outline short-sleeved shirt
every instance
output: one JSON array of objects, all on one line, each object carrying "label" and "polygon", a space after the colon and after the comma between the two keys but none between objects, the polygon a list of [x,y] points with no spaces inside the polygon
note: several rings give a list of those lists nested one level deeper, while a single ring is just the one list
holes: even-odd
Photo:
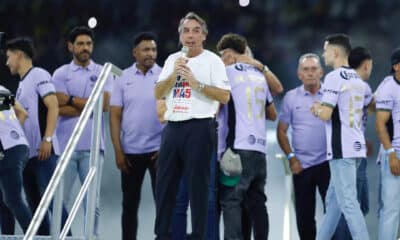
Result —
[{"label": "short-sleeved shirt", "polygon": [[[23,128],[30,147],[30,151],[29,158],[38,156],[38,150],[44,136],[47,124],[47,108],[42,100],[47,96],[55,93],[55,89],[52,83],[50,74],[44,69],[37,67],[33,67],[24,76],[19,83],[16,95],[17,100],[24,108],[28,112],[28,117],[24,123]],[[52,137],[52,146],[53,150],[56,155],[60,154],[59,143],[55,131]]]},{"label": "short-sleeved shirt", "polygon": [[326,161],[326,145],[325,123],[320,119],[312,114],[310,110],[313,104],[321,101],[323,90],[323,85],[314,95],[304,89],[304,84],[287,92],[282,102],[279,121],[290,126],[291,130],[291,142],[294,153],[301,163],[303,169],[305,169],[319,164]]},{"label": "short-sleeved shirt", "polygon": [[146,153],[158,150],[161,142],[161,134],[163,126],[158,119],[156,107],[156,100],[154,96],[154,90],[161,68],[156,64],[144,74],[134,65],[124,70],[122,76],[116,79],[113,87],[113,91],[111,95],[110,106],[122,107],[121,134],[121,140],[124,153],[135,154]]},{"label": "short-sleeved shirt", "polygon": [[392,146],[396,151],[400,151],[400,81],[393,76],[388,76],[381,82],[377,89],[375,94],[376,100],[376,107],[377,111],[387,111],[391,113],[391,117],[387,124],[387,128],[392,142]]},{"label": "short-sleeved shirt", "polygon": [[[197,119],[214,117],[217,111],[219,104],[218,102],[207,97],[203,94],[191,88],[186,80],[181,78],[180,76],[177,76],[177,81],[166,97],[167,110],[164,116],[164,119],[170,121],[182,121],[192,119]],[[226,74],[224,65],[221,59],[215,54],[207,50],[203,50],[203,52],[197,56],[192,58],[188,58],[187,66],[190,68],[196,80],[204,84],[227,90],[231,90],[229,84]],[[159,82],[166,80],[173,72],[175,61],[183,55],[180,51],[169,56],[166,60],[158,81]]]},{"label": "short-sleeved shirt", "polygon": [[[228,138],[228,146],[230,146],[234,138],[233,149],[250,150],[265,153],[267,144],[266,137],[266,118],[265,107],[273,103],[273,99],[264,76],[261,72],[251,65],[241,63],[237,63],[226,67],[227,74],[231,87],[231,101],[228,105],[228,125],[229,129]],[[232,122],[235,122],[234,129],[232,125]]]},{"label": "short-sleeved shirt", "polygon": [[[10,110],[4,110],[0,111],[0,141],[3,148],[5,150],[9,149],[18,145],[24,145],[29,146],[25,136],[25,134],[20,124],[12,107]],[[0,85],[0,90],[5,92],[9,92],[9,90]]]},{"label": "short-sleeved shirt", "polygon": [[324,87],[322,100],[322,104],[331,107],[333,110],[331,120],[326,122],[327,150],[327,159],[356,158],[361,158],[366,157],[366,147],[364,135],[362,129],[363,108],[367,105],[366,102],[367,88],[365,83],[360,77],[355,70],[347,67],[339,67],[325,76]]},{"label": "short-sleeved shirt", "polygon": [[[85,67],[79,66],[72,61],[71,63],[62,66],[55,71],[52,78],[54,84],[57,92],[63,93],[67,95],[82,98],[88,98],[90,95],[102,69],[103,66],[91,61],[89,65]],[[61,150],[64,150],[79,118],[79,116],[74,117],[60,116],[58,121],[57,136],[59,137]],[[88,121],[78,142],[76,149],[78,151],[86,151],[90,150],[91,142],[93,120],[92,116]],[[103,90],[105,92],[111,93],[112,89],[112,78],[109,78],[106,83]],[[104,151],[104,132],[102,132],[100,148]]]},{"label": "short-sleeved shirt", "polygon": [[367,124],[368,116],[368,105],[372,102],[373,96],[372,91],[368,83],[364,81],[364,82],[366,86],[365,102],[364,104],[362,120],[361,130],[365,133],[366,128]]}]

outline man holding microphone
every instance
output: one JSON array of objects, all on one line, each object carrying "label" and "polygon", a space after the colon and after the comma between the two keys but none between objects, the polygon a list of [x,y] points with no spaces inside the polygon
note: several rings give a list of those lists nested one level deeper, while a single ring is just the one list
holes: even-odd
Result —
[{"label": "man holding microphone", "polygon": [[203,48],[203,44],[208,33],[207,26],[204,20],[191,12],[181,19],[178,29],[180,42],[187,49],[187,53],[179,52],[170,55],[166,60],[155,89],[155,97],[159,99],[166,97],[167,112],[163,115],[167,122],[162,135],[157,173],[156,190],[156,220],[155,227],[156,239],[169,239],[172,212],[175,205],[176,195],[182,174],[187,181],[192,217],[192,233],[189,239],[203,240],[205,237],[207,222],[208,192],[210,173],[210,158],[212,151],[216,146],[216,126],[214,118],[220,103],[227,104],[230,94],[230,88],[223,63],[217,55]]}]

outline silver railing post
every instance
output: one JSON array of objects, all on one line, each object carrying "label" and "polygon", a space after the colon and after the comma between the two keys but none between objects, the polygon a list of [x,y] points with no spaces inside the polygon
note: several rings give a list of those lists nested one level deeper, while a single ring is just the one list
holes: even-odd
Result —
[{"label": "silver railing post", "polygon": [[[100,72],[99,79],[96,83],[81,114],[64,151],[61,155],[59,161],[52,177],[47,187],[39,205],[36,211],[25,235],[23,239],[26,240],[33,240],[41,223],[56,192],[58,195],[62,195],[61,190],[57,190],[63,178],[63,175],[71,157],[86,125],[93,111],[95,104],[99,104],[100,100],[102,103],[103,88],[111,71],[115,75],[119,76],[122,74],[122,70],[110,63],[106,63]],[[93,183],[91,187],[94,189],[94,198],[96,198],[96,167],[96,161],[99,155],[99,144],[95,148],[97,153],[91,153],[91,168],[78,195],[73,207],[78,208],[90,184]],[[54,210],[57,219],[51,224],[60,226],[57,223],[61,216],[62,196],[57,196],[54,202]],[[58,237],[59,227],[55,226],[52,229],[52,238],[57,239]],[[68,219],[71,223],[77,213],[76,212],[71,211]],[[65,238],[67,232],[69,231],[70,225],[66,224],[63,229],[64,237]],[[101,117],[102,111],[94,113],[100,115],[100,121],[97,121],[97,128],[101,128]],[[87,223],[93,225],[93,220],[88,219]],[[98,138],[94,138],[96,140],[92,142],[92,148],[96,143]],[[87,208],[87,211],[91,211],[93,214],[93,210]],[[94,132],[100,129],[93,128]],[[86,226],[93,229],[93,226]]]}]

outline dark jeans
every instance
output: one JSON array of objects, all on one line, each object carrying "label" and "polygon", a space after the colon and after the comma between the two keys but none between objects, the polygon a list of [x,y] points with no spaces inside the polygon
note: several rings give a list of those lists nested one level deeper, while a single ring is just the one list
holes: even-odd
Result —
[{"label": "dark jeans", "polygon": [[315,239],[316,235],[315,209],[316,207],[316,190],[318,190],[321,196],[323,202],[325,207],[325,198],[329,184],[330,180],[330,171],[328,162],[323,162],[323,163],[304,169],[301,173],[297,175],[293,175],[293,179],[295,199],[295,206],[297,226],[299,236],[301,240],[306,240]]},{"label": "dark jeans", "polygon": [[191,211],[192,227],[192,233],[189,239],[204,240],[206,236],[210,173],[210,158],[213,148],[216,144],[216,123],[214,119],[195,119],[178,122],[168,122],[163,131],[157,169],[156,190],[156,218],[155,227],[156,239],[170,239],[172,216],[176,203],[176,197],[178,190],[180,180],[182,175],[186,176]]},{"label": "dark jeans", "polygon": [[232,187],[220,185],[221,197],[220,202],[222,210],[224,222],[224,239],[229,240],[240,240],[243,238],[241,218],[243,205],[245,207],[251,219],[254,231],[254,240],[267,240],[268,238],[269,227],[267,210],[265,204],[267,199],[264,190],[266,183],[266,159],[264,153],[254,151],[238,150],[237,151],[241,158],[243,171],[239,183]]},{"label": "dark jeans", "polygon": [[15,231],[15,221],[14,216],[11,211],[5,204],[3,201],[3,199],[1,191],[0,192],[0,219],[1,233],[4,235],[13,235]]},{"label": "dark jeans", "polygon": [[133,240],[137,239],[138,217],[138,212],[141,195],[141,189],[146,170],[149,170],[151,181],[153,196],[154,198],[155,186],[156,174],[155,161],[151,160],[151,157],[156,153],[154,152],[150,153],[138,154],[126,154],[126,160],[128,163],[130,173],[121,172],[121,185],[123,194],[123,198],[122,223],[122,240]]},{"label": "dark jeans", "polygon": [[[187,222],[187,211],[189,202],[188,189],[185,177],[183,177],[180,182],[179,191],[176,198],[176,204],[173,215],[172,230],[172,240],[186,240]],[[217,181],[216,174],[217,156],[215,152],[214,152],[211,157],[209,198],[208,212],[207,233],[206,240],[219,240],[219,219],[217,215],[217,199],[216,201],[217,193]]]},{"label": "dark jeans", "polygon": [[[38,160],[37,157],[31,158],[28,162],[25,168],[23,173],[24,179],[24,186],[27,197],[28,202],[32,212],[35,212],[41,200],[41,198],[44,193],[57,165],[58,156],[52,154],[49,159],[43,160]],[[38,230],[38,235],[50,235],[50,215],[52,208],[52,204],[50,204],[48,212],[43,219],[42,223]],[[63,226],[68,216],[67,209],[63,205],[62,216],[62,224]],[[71,186],[64,186],[67,187],[73,187]]]},{"label": "dark jeans", "polygon": [[[369,198],[368,193],[369,195],[368,186],[368,182],[366,174],[367,162],[368,161],[365,158],[361,159],[360,164],[357,169],[357,195],[361,210],[364,215],[365,216],[369,211]],[[343,215],[343,213],[337,227],[333,238],[331,239],[338,240],[350,240],[352,239],[351,234],[347,225],[347,223]]]},{"label": "dark jeans", "polygon": [[16,146],[4,151],[4,158],[0,162],[0,189],[2,193],[3,200],[5,204],[11,211],[16,218],[23,231],[26,232],[27,229],[32,218],[32,214],[25,199],[25,194],[23,190],[23,184],[22,173],[25,165],[28,159],[28,147],[24,145],[18,145]]}]

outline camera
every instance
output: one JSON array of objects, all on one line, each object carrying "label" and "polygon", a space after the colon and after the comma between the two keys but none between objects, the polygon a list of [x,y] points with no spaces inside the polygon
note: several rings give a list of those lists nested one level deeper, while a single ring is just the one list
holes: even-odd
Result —
[{"label": "camera", "polygon": [[0,111],[7,110],[9,110],[11,106],[14,106],[15,104],[15,96],[11,94],[11,92],[3,87],[1,85],[0,87]]}]

